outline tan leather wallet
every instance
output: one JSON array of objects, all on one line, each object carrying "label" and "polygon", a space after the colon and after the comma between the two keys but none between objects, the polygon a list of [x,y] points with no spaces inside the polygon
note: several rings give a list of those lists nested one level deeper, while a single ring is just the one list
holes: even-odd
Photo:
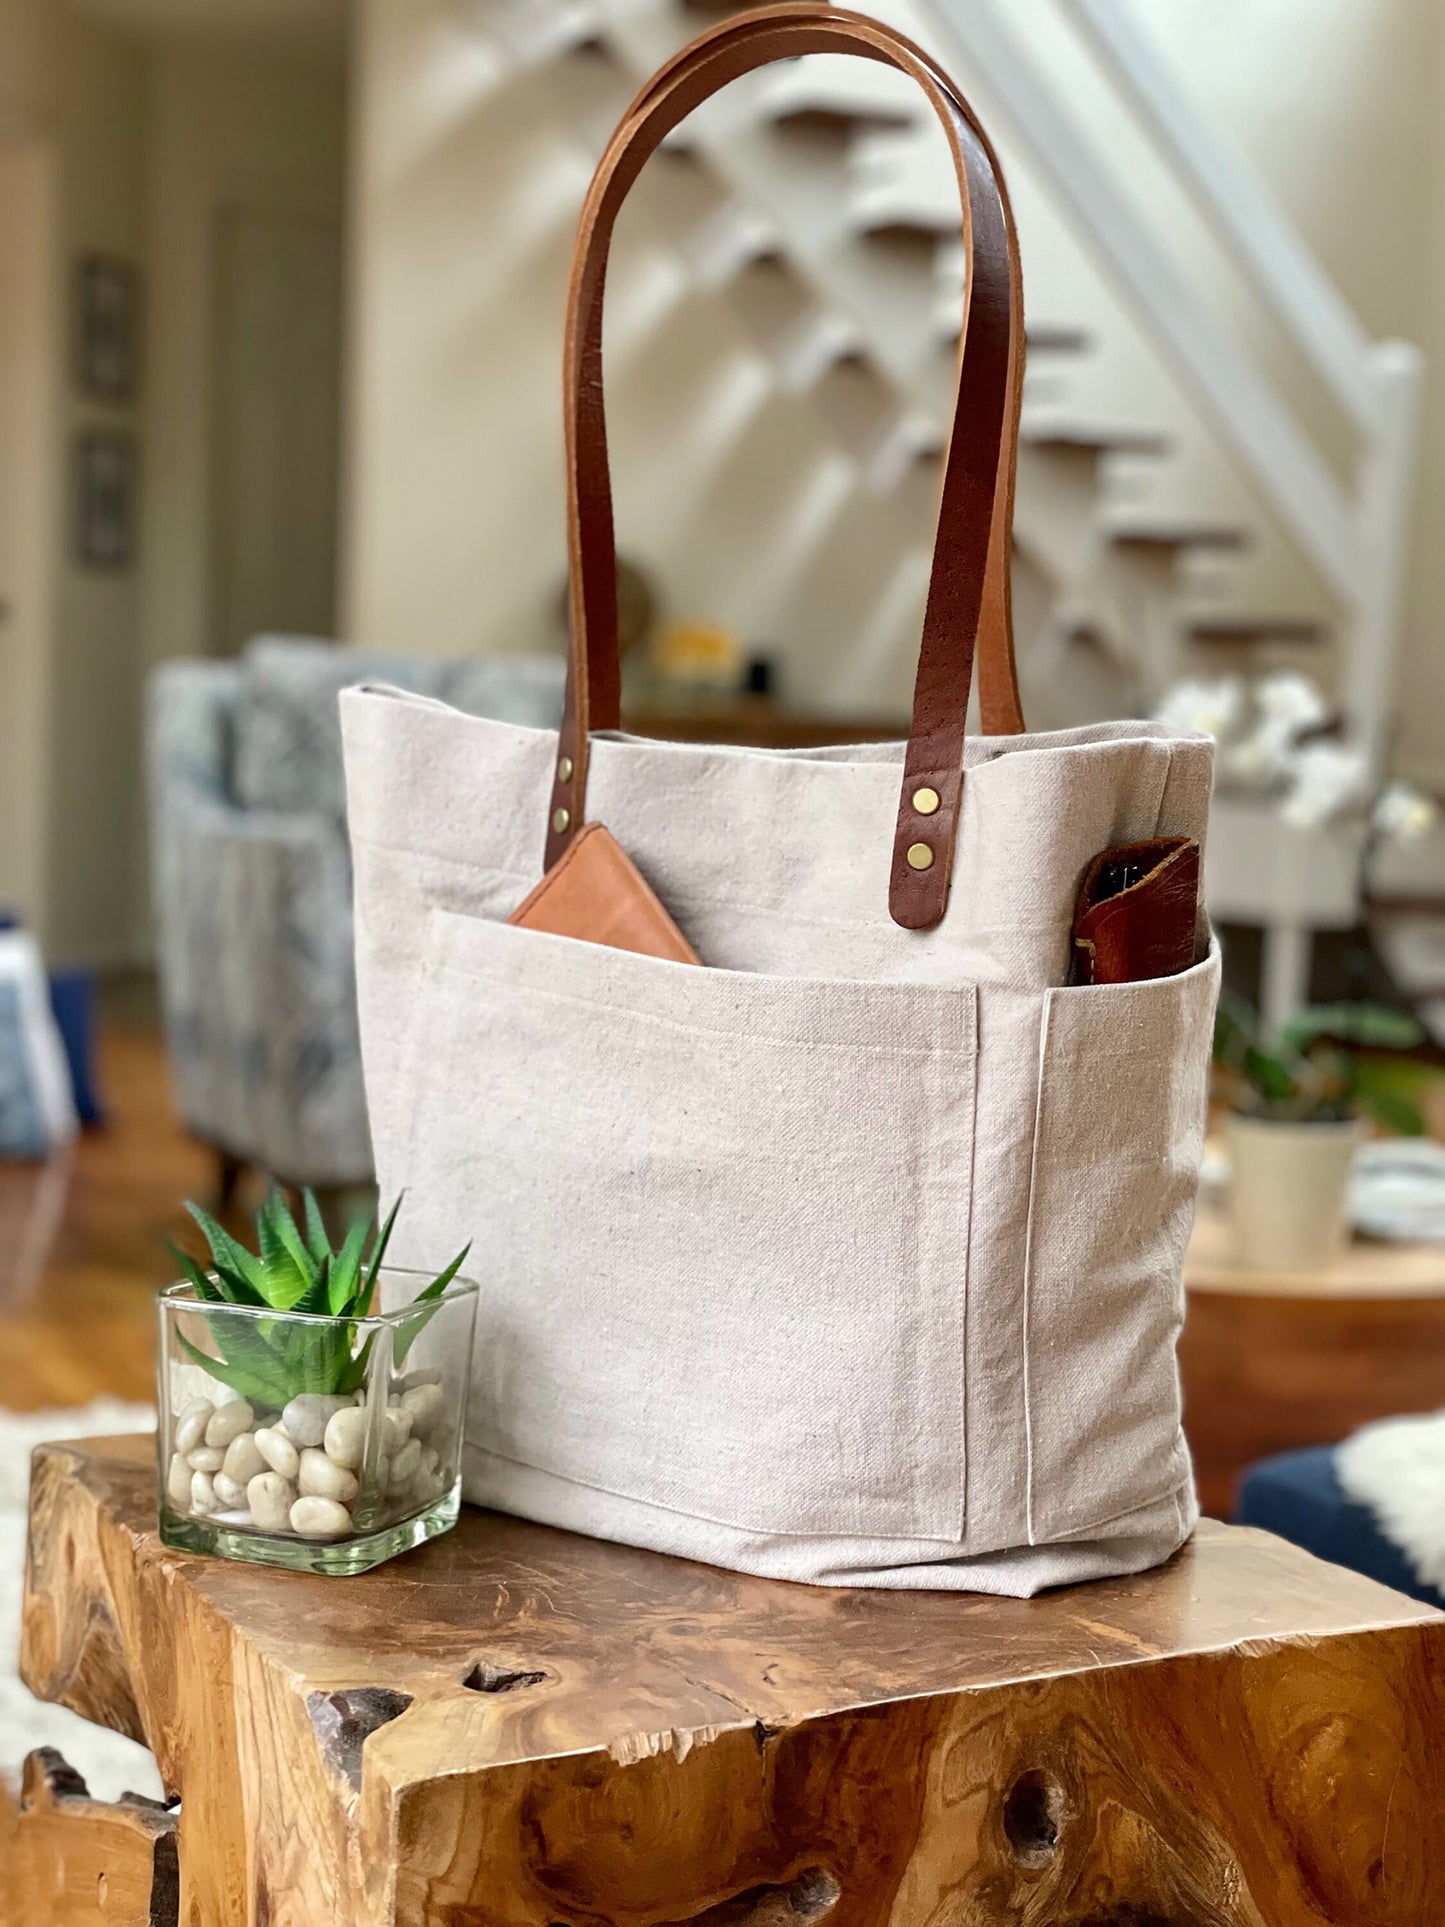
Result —
[{"label": "tan leather wallet", "polygon": [[617,948],[649,956],[695,965],[701,963],[674,921],[623,849],[602,823],[587,823],[509,920],[514,925]]}]

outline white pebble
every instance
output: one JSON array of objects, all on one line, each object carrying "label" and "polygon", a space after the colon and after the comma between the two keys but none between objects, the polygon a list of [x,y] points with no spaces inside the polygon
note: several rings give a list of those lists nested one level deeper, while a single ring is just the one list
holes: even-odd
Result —
[{"label": "white pebble", "polygon": [[285,1481],[294,1481],[299,1472],[299,1456],[295,1446],[287,1435],[279,1427],[261,1429],[254,1434],[255,1446],[267,1465]]},{"label": "white pebble", "polygon": [[338,1466],[353,1470],[361,1465],[364,1457],[367,1428],[367,1416],[363,1408],[349,1406],[334,1413],[328,1422],[324,1436],[324,1452]]},{"label": "white pebble", "polygon": [[303,1394],[291,1400],[284,1409],[283,1421],[288,1438],[299,1447],[319,1447],[324,1437],[326,1426],[334,1412],[341,1409],[350,1401],[346,1398],[315,1394]]},{"label": "white pebble", "polygon": [[440,1463],[438,1452],[428,1446],[423,1448],[417,1471],[413,1474],[413,1483],[417,1484],[434,1479]]},{"label": "white pebble", "polygon": [[431,1432],[444,1418],[447,1410],[447,1402],[440,1386],[424,1382],[407,1391],[403,1396],[401,1409],[410,1415],[414,1432],[424,1434]]},{"label": "white pebble", "polygon": [[422,1445],[418,1439],[413,1438],[404,1445],[391,1461],[387,1488],[395,1493],[409,1485],[421,1461]]},{"label": "white pebble", "polygon": [[441,1385],[443,1375],[439,1369],[423,1368],[406,1373],[394,1382],[402,1393],[426,1385]]},{"label": "white pebble", "polygon": [[211,1476],[207,1472],[197,1471],[192,1474],[190,1501],[192,1512],[199,1514],[208,1514],[216,1509],[217,1497]]},{"label": "white pebble", "polygon": [[250,1429],[255,1418],[251,1404],[243,1399],[235,1399],[219,1407],[209,1421],[205,1433],[205,1442],[208,1447],[220,1448],[223,1452],[236,1437]]},{"label": "white pebble", "polygon": [[383,1449],[390,1454],[399,1452],[409,1439],[412,1431],[412,1415],[399,1408],[385,1412],[382,1421],[382,1435]]},{"label": "white pebble", "polygon": [[188,1401],[177,1416],[174,1431],[174,1447],[179,1452],[185,1454],[201,1445],[214,1409],[210,1400],[203,1397],[197,1397]]},{"label": "white pebble", "polygon": [[223,1471],[214,1474],[213,1484],[217,1500],[224,1507],[234,1509],[242,1507],[245,1503],[247,1482],[234,1480]]},{"label": "white pebble", "polygon": [[276,1471],[261,1474],[248,1483],[246,1499],[255,1524],[262,1531],[285,1531],[289,1522],[290,1511],[297,1495],[291,1484]]},{"label": "white pebble", "polygon": [[207,1446],[201,1446],[191,1451],[188,1456],[193,1471],[200,1473],[213,1474],[223,1466],[224,1455],[219,1449]]},{"label": "white pebble", "polygon": [[182,1453],[176,1451],[171,1458],[167,1480],[167,1499],[176,1510],[186,1510],[191,1503],[192,1473],[188,1460]]},{"label": "white pebble", "polygon": [[290,1523],[293,1530],[302,1537],[320,1540],[335,1540],[351,1532],[352,1523],[350,1515],[343,1505],[330,1498],[318,1496],[305,1496],[297,1499],[290,1511]]},{"label": "white pebble", "polygon": [[231,1441],[225,1452],[223,1471],[228,1478],[243,1486],[267,1469],[267,1464],[256,1442],[254,1434],[246,1431]]},{"label": "white pebble", "polygon": [[213,1523],[235,1528],[250,1527],[254,1524],[250,1511],[243,1507],[237,1507],[218,1512],[212,1515]]},{"label": "white pebble", "polygon": [[357,1479],[351,1471],[333,1462],[325,1451],[315,1448],[306,1448],[300,1455],[299,1485],[301,1494],[332,1500],[345,1504],[355,1499],[359,1488]]},{"label": "white pebble", "polygon": [[415,1505],[422,1507],[431,1505],[447,1491],[449,1482],[435,1473],[425,1478],[419,1476],[413,1483],[411,1490],[412,1500]]}]

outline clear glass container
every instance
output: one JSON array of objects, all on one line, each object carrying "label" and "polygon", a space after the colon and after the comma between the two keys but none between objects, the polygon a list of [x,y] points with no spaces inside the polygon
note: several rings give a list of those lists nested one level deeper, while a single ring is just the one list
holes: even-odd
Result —
[{"label": "clear glass container", "polygon": [[429,1276],[383,1269],[376,1298],[399,1308],[363,1318],[335,1318],[202,1302],[189,1282],[160,1293],[158,1464],[161,1538],[185,1550],[324,1574],[357,1574],[452,1528],[459,1514],[461,1462],[478,1294],[475,1283],[457,1278],[435,1302],[413,1304]]}]

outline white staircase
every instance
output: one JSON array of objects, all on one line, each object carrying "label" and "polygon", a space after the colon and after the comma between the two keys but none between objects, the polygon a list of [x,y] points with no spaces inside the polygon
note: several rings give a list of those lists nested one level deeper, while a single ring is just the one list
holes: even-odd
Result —
[{"label": "white staircase", "polygon": [[[1015,605],[1025,706],[1039,728],[1147,708],[1180,672],[1304,663],[1333,691],[1345,730],[1379,759],[1385,750],[1420,361],[1403,343],[1373,343],[1261,187],[1211,133],[1118,0],[878,0],[870,9],[936,49],[999,135],[1019,217],[1029,298],[1029,352],[1016,524]],[[743,344],[711,389],[708,420],[687,426],[692,486],[670,466],[649,499],[699,578],[738,566],[727,528],[748,539],[745,593],[733,579],[720,599],[755,638],[792,637],[795,680],[838,712],[905,713],[961,315],[962,263],[955,181],[928,107],[902,77],[863,61],[822,55],[749,75],[697,112],[642,177],[639,214],[662,261],[609,319],[608,356],[624,404],[631,371],[653,382],[666,315]],[[591,157],[637,85],[701,25],[741,9],[709,0],[456,0],[502,64],[540,76],[582,154]],[[1277,1014],[1300,997],[1309,931],[1357,916],[1353,832],[1277,832],[1266,809],[1220,800],[1210,884],[1216,912],[1270,927],[1269,1000]],[[1107,120],[1075,110],[1083,60],[1162,168],[1168,168],[1344,419],[1348,447],[1321,452],[1303,415],[1171,259],[1170,236],[1140,216],[1116,170]],[[764,540],[737,500],[762,486],[776,492]],[[1048,55],[1067,32],[1074,69],[1055,72]],[[805,416],[804,449],[782,447]]]}]

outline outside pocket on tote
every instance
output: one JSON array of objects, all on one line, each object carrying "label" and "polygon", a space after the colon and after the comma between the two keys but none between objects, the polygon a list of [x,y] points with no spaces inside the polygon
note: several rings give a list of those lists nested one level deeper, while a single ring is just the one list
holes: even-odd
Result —
[{"label": "outside pocket on tote", "polygon": [[434,910],[407,1159],[411,1227],[439,1245],[474,1234],[482,1296],[470,1440],[485,1451],[597,1489],[759,1533],[958,1539],[963,1530],[965,1305],[976,1056],[974,988],[835,983],[711,971]]},{"label": "outside pocket on tote", "polygon": [[1213,1017],[1220,969],[1217,944],[1204,961],[1177,976],[1131,984],[1052,989],[1044,999],[1026,1265],[1026,1400],[1029,1434],[1031,1544],[1089,1531],[1167,1494],[1187,1473],[1175,1346],[1183,1315],[1182,1259],[1192,1221],[1204,1129]]}]

